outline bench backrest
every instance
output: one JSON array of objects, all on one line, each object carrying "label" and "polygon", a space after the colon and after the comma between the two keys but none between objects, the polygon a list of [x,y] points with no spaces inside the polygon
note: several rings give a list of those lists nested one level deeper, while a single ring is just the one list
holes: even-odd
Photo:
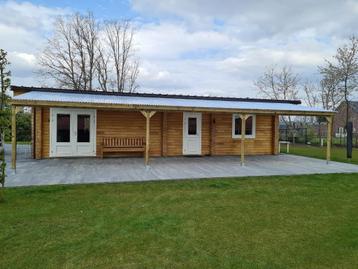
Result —
[{"label": "bench backrest", "polygon": [[129,148],[133,147],[144,147],[145,145],[145,138],[143,137],[126,137],[122,138],[114,137],[107,137],[103,138],[103,146],[106,147],[121,147],[125,148],[125,147]]}]

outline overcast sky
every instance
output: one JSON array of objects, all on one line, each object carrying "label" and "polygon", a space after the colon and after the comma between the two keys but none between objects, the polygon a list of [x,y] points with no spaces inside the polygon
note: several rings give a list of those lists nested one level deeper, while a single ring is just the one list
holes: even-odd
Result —
[{"label": "overcast sky", "polygon": [[8,51],[11,64],[13,84],[31,86],[40,85],[39,78],[33,73],[36,68],[38,55],[46,44],[46,37],[51,35],[53,21],[56,16],[70,13],[91,11],[99,19],[131,18],[136,26],[136,37],[137,54],[140,60],[140,91],[251,97],[258,96],[252,82],[269,66],[291,65],[294,71],[300,74],[301,80],[319,80],[317,66],[323,63],[325,58],[330,59],[338,47],[351,35],[356,33],[358,22],[358,1],[350,0],[300,0],[296,1],[272,0],[251,1],[225,0],[126,0],[91,1],[87,0],[39,1],[0,1],[0,47]]}]

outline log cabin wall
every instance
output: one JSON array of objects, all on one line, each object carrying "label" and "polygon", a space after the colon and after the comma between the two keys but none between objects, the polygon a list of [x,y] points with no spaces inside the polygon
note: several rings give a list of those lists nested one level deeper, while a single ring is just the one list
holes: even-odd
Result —
[{"label": "log cabin wall", "polygon": [[[166,112],[166,117],[162,111],[157,113],[151,118],[150,125],[150,156],[156,157],[161,156],[165,152],[167,156],[182,156],[183,134],[183,112]],[[202,155],[240,155],[240,139],[232,138],[232,113],[210,113],[202,112]],[[97,156],[99,156],[101,142],[105,136],[120,137],[145,137],[145,119],[139,111],[129,111],[97,110],[97,134],[96,142]],[[275,139],[274,116],[268,115],[256,115],[256,139],[247,138],[245,141],[246,147],[245,155],[256,155],[273,154],[275,149],[273,142]],[[43,108],[35,111],[35,150],[36,158],[48,158],[50,145],[49,118],[50,111],[49,108]],[[163,136],[163,127],[167,128],[167,133]],[[163,137],[168,141],[163,144]],[[165,150],[162,146],[166,146]]]},{"label": "log cabin wall", "polygon": [[[240,155],[241,140],[237,138],[232,138],[232,113],[214,113],[215,125],[215,155]],[[272,143],[273,139],[272,116],[260,115],[256,115],[256,138],[245,138],[245,155],[259,155],[272,154]]]},{"label": "log cabin wall", "polygon": [[49,158],[50,148],[50,109],[48,108],[42,108],[43,112],[42,116],[43,118],[42,131],[42,154],[43,158]]},{"label": "log cabin wall", "polygon": [[49,131],[50,133],[49,126],[50,119],[49,117],[50,109],[47,107],[34,107],[33,110],[33,117],[34,125],[33,123],[34,128],[35,128],[33,132],[34,154],[34,158],[38,159],[47,158],[49,157],[50,140]]},{"label": "log cabin wall", "polygon": [[[118,137],[122,138],[129,137],[145,137],[145,131],[146,121],[144,116],[138,111],[124,111],[102,110],[97,110],[97,136],[96,140],[97,156],[99,156],[100,148],[102,142],[104,137]],[[150,119],[150,156],[161,156],[161,127],[162,113],[157,113]],[[121,153],[120,155],[144,155],[141,153]]]}]

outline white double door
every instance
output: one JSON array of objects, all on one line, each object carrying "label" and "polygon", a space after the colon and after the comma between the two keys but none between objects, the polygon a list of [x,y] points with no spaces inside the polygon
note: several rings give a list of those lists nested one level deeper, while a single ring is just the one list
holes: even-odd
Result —
[{"label": "white double door", "polygon": [[66,157],[89,156],[96,156],[96,110],[85,109],[50,108],[50,157]]},{"label": "white double door", "polygon": [[184,112],[183,115],[183,155],[201,155],[201,140],[202,118],[202,113]]}]

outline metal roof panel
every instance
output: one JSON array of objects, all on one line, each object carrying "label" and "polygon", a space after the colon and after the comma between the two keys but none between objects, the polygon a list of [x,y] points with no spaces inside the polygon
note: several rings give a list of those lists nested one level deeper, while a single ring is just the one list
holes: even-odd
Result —
[{"label": "metal roof panel", "polygon": [[237,101],[218,100],[198,99],[172,98],[159,97],[131,96],[109,95],[95,94],[60,92],[30,91],[14,97],[13,100],[18,101],[56,102],[71,103],[98,104],[128,105],[168,107],[193,108],[193,107],[205,110],[206,109],[253,110],[270,110],[279,111],[306,112],[329,113],[334,111],[329,111],[319,108],[313,108],[305,106],[288,103],[253,102]]}]

